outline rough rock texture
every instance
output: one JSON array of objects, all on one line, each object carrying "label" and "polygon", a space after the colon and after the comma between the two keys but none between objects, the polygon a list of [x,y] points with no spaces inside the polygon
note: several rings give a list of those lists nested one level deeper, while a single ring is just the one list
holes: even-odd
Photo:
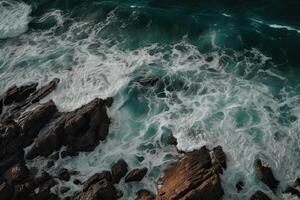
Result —
[{"label": "rough rock texture", "polygon": [[128,166],[126,162],[122,159],[121,159],[111,167],[111,171],[112,175],[113,183],[119,183],[120,180],[125,176],[128,171]]},{"label": "rough rock texture", "polygon": [[136,168],[138,169],[134,169],[129,172],[126,176],[125,178],[125,182],[137,182],[142,180],[146,174],[148,170],[147,168]]},{"label": "rough rock texture", "polygon": [[34,92],[35,92],[38,84],[36,83],[31,83],[33,84],[24,85],[19,87],[15,86],[13,86],[7,90],[6,94],[5,95],[4,103],[5,105],[9,105],[13,103],[16,103],[21,102],[25,100]]},{"label": "rough rock texture", "polygon": [[218,174],[222,171],[218,163],[212,163],[209,151],[206,147],[202,147],[200,150],[196,150],[185,154],[184,158],[177,162],[166,170],[161,183],[156,200],[186,200],[191,199],[216,200],[221,198],[223,194],[223,188],[222,190],[220,179]]},{"label": "rough rock texture", "polygon": [[137,196],[136,200],[153,200],[155,199],[155,195],[150,192],[151,191],[145,190],[140,190],[137,192]]},{"label": "rough rock texture", "polygon": [[68,170],[64,168],[61,168],[58,173],[58,175],[57,175],[60,180],[69,181],[71,176]]},{"label": "rough rock texture", "polygon": [[220,164],[225,170],[227,166],[226,165],[226,156],[221,146],[216,146],[218,147],[214,147],[213,150],[213,158],[215,162]]},{"label": "rough rock texture", "polygon": [[64,113],[58,121],[58,123],[54,127],[50,129],[46,136],[36,143],[29,153],[28,156],[29,159],[38,156],[48,156],[53,152],[60,149],[60,147],[64,145],[67,146],[69,152],[91,151],[98,145],[100,140],[104,140],[108,133],[109,125],[110,121],[106,113],[106,101],[101,99],[94,99],[94,100],[78,109],[74,111],[68,113]]},{"label": "rough rock texture", "polygon": [[250,200],[271,200],[266,194],[260,191],[256,191],[251,197]]},{"label": "rough rock texture", "polygon": [[255,168],[256,176],[263,182],[272,190],[276,190],[279,183],[279,181],[275,179],[274,175],[273,174],[272,169],[270,167],[266,166],[263,165],[261,159],[260,161],[259,159],[255,161]]},{"label": "rough rock texture", "polygon": [[113,184],[112,179],[110,172],[106,171],[103,171],[105,172],[95,174],[89,179],[85,182],[83,187],[83,191],[75,195],[74,200],[114,200],[118,199],[121,195],[119,191],[115,188]]}]

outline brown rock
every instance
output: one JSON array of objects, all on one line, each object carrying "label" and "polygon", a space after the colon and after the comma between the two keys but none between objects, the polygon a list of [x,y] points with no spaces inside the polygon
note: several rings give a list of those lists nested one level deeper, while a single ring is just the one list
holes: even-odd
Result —
[{"label": "brown rock", "polygon": [[260,191],[256,191],[251,197],[250,200],[271,200],[266,194]]},{"label": "brown rock", "polygon": [[37,83],[32,83],[34,84],[24,85],[19,87],[15,86],[12,87],[8,89],[5,95],[4,105],[9,105],[15,102],[17,103],[25,100],[34,92],[36,91]]},{"label": "brown rock", "polygon": [[137,168],[130,171],[125,178],[125,182],[127,183],[128,182],[137,182],[142,180],[146,174],[148,170],[148,169],[144,167],[145,168]]},{"label": "brown rock", "polygon": [[147,190],[140,190],[137,192],[137,196],[136,200],[153,200],[155,199],[155,195]]},{"label": "brown rock", "polygon": [[226,156],[221,146],[216,146],[218,147],[214,147],[213,150],[213,157],[214,161],[218,163],[225,169],[226,169]]},{"label": "brown rock", "polygon": [[200,150],[196,150],[185,154],[184,158],[177,162],[165,171],[165,174],[162,180],[161,186],[156,197],[156,200],[175,199],[182,200],[195,199],[212,200],[216,200],[221,198],[223,194],[223,189],[222,189],[218,173],[220,172],[219,167],[215,165],[212,165],[210,156],[209,151],[203,146]]},{"label": "brown rock", "polygon": [[277,186],[278,186],[279,182],[280,181],[276,180],[274,176],[271,168],[263,165],[261,160],[259,158],[255,163],[255,168],[256,176],[263,182],[272,190],[276,190]]},{"label": "brown rock", "polygon": [[111,168],[113,183],[119,183],[120,179],[125,176],[128,171],[128,166],[126,162],[122,159],[121,159],[116,163],[111,167]]}]

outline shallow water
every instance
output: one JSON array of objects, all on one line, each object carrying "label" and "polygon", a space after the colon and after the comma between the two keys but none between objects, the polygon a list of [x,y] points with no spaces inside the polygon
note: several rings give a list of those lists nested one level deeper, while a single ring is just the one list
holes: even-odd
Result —
[{"label": "shallow water", "polygon": [[[91,153],[82,153],[77,157],[61,159],[50,173],[63,166],[81,171],[80,179],[84,180],[94,173],[107,169],[120,158],[124,158],[131,168],[145,166],[149,168],[149,173],[141,183],[122,184],[118,185],[124,193],[123,199],[134,199],[136,191],[140,188],[145,188],[155,191],[158,179],[164,168],[178,157],[175,149],[165,143],[172,133],[178,140],[178,147],[183,150],[193,150],[205,145],[211,147],[220,144],[228,156],[228,168],[221,178],[225,194],[224,199],[248,199],[258,187],[274,199],[291,199],[280,192],[300,174],[300,134],[299,130],[300,104],[300,60],[297,55],[300,44],[300,1],[252,1],[247,3],[240,1],[190,1],[186,2],[170,0],[156,1],[100,1],[81,0],[57,1],[37,0],[18,2],[10,1],[1,1],[0,11],[0,89],[3,91],[13,84],[21,84],[32,81],[43,83],[55,77],[61,78],[58,89],[45,99],[53,99],[61,111],[70,111],[97,97],[105,98],[112,95],[116,101],[108,111],[112,121],[109,137]],[[255,158],[262,158],[272,167],[277,178],[281,181],[280,188],[276,196],[264,185],[255,178],[253,165]],[[138,81],[150,78],[160,78],[154,87],[143,87]],[[235,190],[235,185],[238,180],[243,180],[245,184],[244,190],[238,194]],[[33,160],[32,165],[44,165],[43,159]],[[80,189],[71,183],[63,183],[73,186],[70,192]]]}]

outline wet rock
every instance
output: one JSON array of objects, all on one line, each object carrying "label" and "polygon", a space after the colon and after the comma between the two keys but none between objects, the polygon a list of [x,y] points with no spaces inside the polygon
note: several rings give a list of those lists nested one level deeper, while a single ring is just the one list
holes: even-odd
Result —
[{"label": "wet rock", "polygon": [[58,121],[58,122],[55,126],[51,128],[46,136],[36,143],[29,153],[28,158],[33,158],[37,156],[48,156],[53,152],[59,150],[61,146],[65,145],[70,152],[75,153],[81,151],[92,151],[99,143],[99,141],[104,140],[108,134],[109,125],[110,121],[106,113],[106,101],[101,99],[95,99],[87,104],[81,107],[74,111],[68,113],[64,113]]},{"label": "wet rock", "polygon": [[178,143],[176,138],[172,135],[171,136],[169,143],[170,144],[176,146],[177,146]]},{"label": "wet rock", "polygon": [[25,181],[29,176],[29,172],[27,168],[24,163],[19,162],[17,163],[11,167],[5,172],[3,176],[8,182],[8,183],[12,184],[21,183]]},{"label": "wet rock", "polygon": [[279,181],[275,179],[274,175],[273,174],[272,169],[270,167],[266,166],[263,165],[261,160],[259,159],[255,161],[255,168],[256,176],[263,182],[268,186],[269,186],[270,189],[274,191],[277,187],[279,183]]},{"label": "wet rock", "polygon": [[214,147],[213,150],[213,155],[212,153],[214,161],[218,163],[219,163],[225,170],[227,166],[226,165],[226,156],[221,146],[216,146],[218,147]]},{"label": "wet rock", "polygon": [[76,185],[82,185],[82,182],[78,179],[76,179],[72,182]]},{"label": "wet rock", "polygon": [[71,189],[69,187],[63,186],[60,188],[60,193],[63,194],[69,191]]},{"label": "wet rock", "polygon": [[13,187],[9,185],[9,184],[4,181],[1,181],[0,184],[0,199],[3,200],[11,200],[13,196],[14,191]]},{"label": "wet rock", "polygon": [[23,116],[19,123],[20,128],[21,126],[22,134],[23,146],[25,146],[30,145],[33,141],[33,139],[37,136],[39,132],[51,119],[53,115],[57,112],[57,108],[54,102],[51,100],[46,103],[42,104],[33,110],[26,113]]},{"label": "wet rock", "polygon": [[126,184],[128,182],[137,182],[142,180],[146,174],[148,170],[148,169],[144,167],[145,168],[137,168],[132,170],[126,175],[125,180]]},{"label": "wet rock", "polygon": [[300,191],[295,188],[296,187],[288,186],[284,192],[283,193],[291,194],[292,195],[297,196],[300,200]]},{"label": "wet rock", "polygon": [[238,181],[236,184],[236,186],[237,192],[243,191],[242,190],[244,186],[244,183],[242,181]]},{"label": "wet rock", "polygon": [[112,179],[110,172],[106,171],[103,171],[105,172],[95,174],[86,182],[85,183],[83,187],[83,191],[76,195],[75,196],[74,200],[114,200],[118,199],[121,195],[121,193],[115,188],[113,184]]},{"label": "wet rock", "polygon": [[5,95],[4,103],[5,105],[9,105],[13,103],[16,103],[21,102],[25,100],[34,92],[35,92],[38,84],[36,83],[32,83],[32,84],[20,86],[21,87],[14,86],[8,89]]},{"label": "wet rock", "polygon": [[136,200],[153,200],[155,199],[155,195],[149,191],[147,190],[140,190],[137,192],[137,196]]},{"label": "wet rock", "polygon": [[43,98],[49,94],[54,90],[56,89],[58,84],[61,81],[57,78],[54,78],[54,79],[41,87],[33,94],[32,93],[32,97],[28,100],[32,103],[35,103],[39,101]]},{"label": "wet rock", "polygon": [[111,167],[111,171],[112,175],[113,183],[119,183],[120,179],[125,176],[128,171],[128,166],[126,162],[122,159],[121,159]]},{"label": "wet rock", "polygon": [[0,116],[2,114],[3,108],[3,99],[1,97],[0,102]]},{"label": "wet rock", "polygon": [[250,200],[271,200],[266,194],[260,191],[256,191],[251,197]]},{"label": "wet rock", "polygon": [[47,162],[46,167],[47,168],[49,169],[50,168],[54,166],[55,164],[56,163],[52,160],[51,160]]},{"label": "wet rock", "polygon": [[158,194],[155,199],[157,200],[174,199],[197,199],[216,200],[221,198],[224,192],[223,191],[218,173],[220,173],[219,165],[212,165],[209,151],[206,147],[202,147],[201,149],[186,153],[184,157],[179,161],[175,163],[166,170],[164,175],[162,179]]},{"label": "wet rock", "polygon": [[69,181],[71,176],[68,170],[64,168],[61,168],[58,173],[57,175],[60,180]]}]

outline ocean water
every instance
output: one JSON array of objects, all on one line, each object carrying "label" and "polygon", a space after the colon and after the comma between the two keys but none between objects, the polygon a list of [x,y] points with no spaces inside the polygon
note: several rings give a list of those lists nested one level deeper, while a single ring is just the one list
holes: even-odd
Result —
[{"label": "ocean water", "polygon": [[[221,177],[225,192],[224,199],[248,199],[258,188],[274,199],[293,199],[290,195],[282,195],[282,190],[300,176],[300,60],[299,56],[300,40],[300,0],[255,0],[251,1],[217,0],[213,1],[147,0],[113,0],[109,1],[77,0],[56,1],[52,0],[30,0],[22,1],[0,0],[0,90],[4,91],[13,84],[18,85],[32,81],[44,83],[57,76],[61,81],[57,89],[43,101],[53,99],[61,111],[70,111],[88,102],[96,97],[114,97],[114,105],[107,111],[112,119],[109,137],[91,153],[81,153],[76,157],[60,159],[48,172],[54,174],[62,166],[82,172],[76,177],[83,181],[95,173],[107,169],[120,158],[124,158],[131,168],[145,166],[149,168],[149,174],[139,183],[126,184],[121,181],[118,187],[123,191],[123,200],[134,199],[137,191],[142,188],[156,191],[158,180],[167,166],[180,157],[173,146],[166,145],[171,133],[178,139],[178,148],[187,151],[206,145],[210,148],[220,144],[228,156],[228,168]],[[253,164],[256,158],[260,158],[271,166],[276,178],[280,180],[280,187],[275,195],[255,177]],[[139,81],[155,78],[160,79],[155,86],[142,86]],[[42,157],[31,161],[30,166],[42,166],[46,163]],[[238,180],[244,181],[245,187],[240,193],[236,192],[235,185]],[[81,189],[70,182],[59,185],[67,185],[72,188],[65,196]]]}]

